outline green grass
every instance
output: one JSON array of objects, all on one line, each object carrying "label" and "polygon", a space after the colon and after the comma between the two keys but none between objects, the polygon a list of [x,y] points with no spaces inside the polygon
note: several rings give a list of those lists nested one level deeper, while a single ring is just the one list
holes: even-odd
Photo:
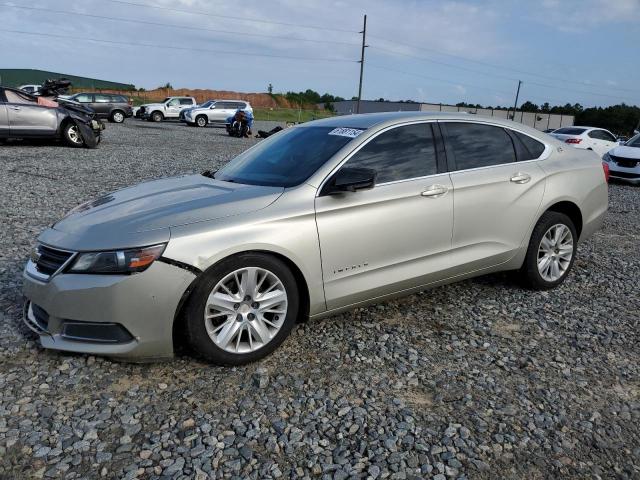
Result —
[{"label": "green grass", "polygon": [[261,120],[285,122],[304,122],[333,116],[333,113],[326,110],[307,110],[285,109],[254,108],[254,116],[255,120]]}]

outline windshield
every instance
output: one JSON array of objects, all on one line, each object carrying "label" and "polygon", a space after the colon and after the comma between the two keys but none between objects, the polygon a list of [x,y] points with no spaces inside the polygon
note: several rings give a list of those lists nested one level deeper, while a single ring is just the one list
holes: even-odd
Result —
[{"label": "windshield", "polygon": [[625,146],[636,147],[640,147],[640,134],[637,135],[633,137],[625,143]]},{"label": "windshield", "polygon": [[163,99],[161,103],[164,103],[171,99],[171,97],[167,97]]},{"label": "windshield", "polygon": [[237,157],[214,175],[216,179],[244,184],[267,186],[291,187],[298,185],[306,180],[333,155],[341,148],[354,138],[350,136],[344,136],[330,132],[337,130],[333,127],[293,127],[270,137]]},{"label": "windshield", "polygon": [[208,101],[204,103],[199,105],[199,107],[205,108],[210,106],[214,103],[216,103],[213,101]]}]

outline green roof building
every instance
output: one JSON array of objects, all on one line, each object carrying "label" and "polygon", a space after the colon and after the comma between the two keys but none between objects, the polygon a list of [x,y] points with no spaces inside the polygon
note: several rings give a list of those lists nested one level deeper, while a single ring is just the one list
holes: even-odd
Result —
[{"label": "green roof building", "polygon": [[107,90],[135,90],[135,85],[90,78],[61,73],[31,69],[0,69],[0,85],[12,87],[16,87],[27,84],[35,84],[40,85],[47,79],[53,79],[66,78],[72,82],[72,87],[76,89]]}]

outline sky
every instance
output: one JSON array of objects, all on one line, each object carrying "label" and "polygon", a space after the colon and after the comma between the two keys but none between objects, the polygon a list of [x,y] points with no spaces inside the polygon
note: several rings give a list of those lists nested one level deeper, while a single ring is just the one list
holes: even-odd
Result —
[{"label": "sky", "polygon": [[363,88],[363,99],[408,100],[453,104],[460,102],[496,106],[513,106],[518,80],[522,81],[519,104],[528,99],[537,104],[579,103],[585,106],[605,106],[623,102],[640,106],[640,0],[243,0],[239,2],[211,0],[0,0],[0,68],[33,68],[128,83],[148,89],[170,82],[175,88],[201,88],[263,93],[271,83],[275,93],[311,89],[348,98],[357,95],[364,14],[368,15]]}]

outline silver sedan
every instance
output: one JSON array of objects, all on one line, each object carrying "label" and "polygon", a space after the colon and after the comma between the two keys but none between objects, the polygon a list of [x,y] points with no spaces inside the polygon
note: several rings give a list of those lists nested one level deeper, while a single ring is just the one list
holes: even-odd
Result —
[{"label": "silver sedan", "polygon": [[336,117],[308,123],[282,131],[252,147],[218,171],[152,181],[121,190],[75,208],[68,215],[43,233],[24,271],[25,320],[47,348],[140,359],[171,357],[178,338],[184,338],[199,355],[217,364],[241,364],[262,358],[282,343],[298,320],[325,316],[373,302],[496,271],[518,270],[525,284],[538,290],[556,287],[566,279],[576,258],[576,246],[600,228],[607,208],[607,186],[601,161],[591,152],[569,148],[548,135],[508,121],[457,114],[389,113]]}]

